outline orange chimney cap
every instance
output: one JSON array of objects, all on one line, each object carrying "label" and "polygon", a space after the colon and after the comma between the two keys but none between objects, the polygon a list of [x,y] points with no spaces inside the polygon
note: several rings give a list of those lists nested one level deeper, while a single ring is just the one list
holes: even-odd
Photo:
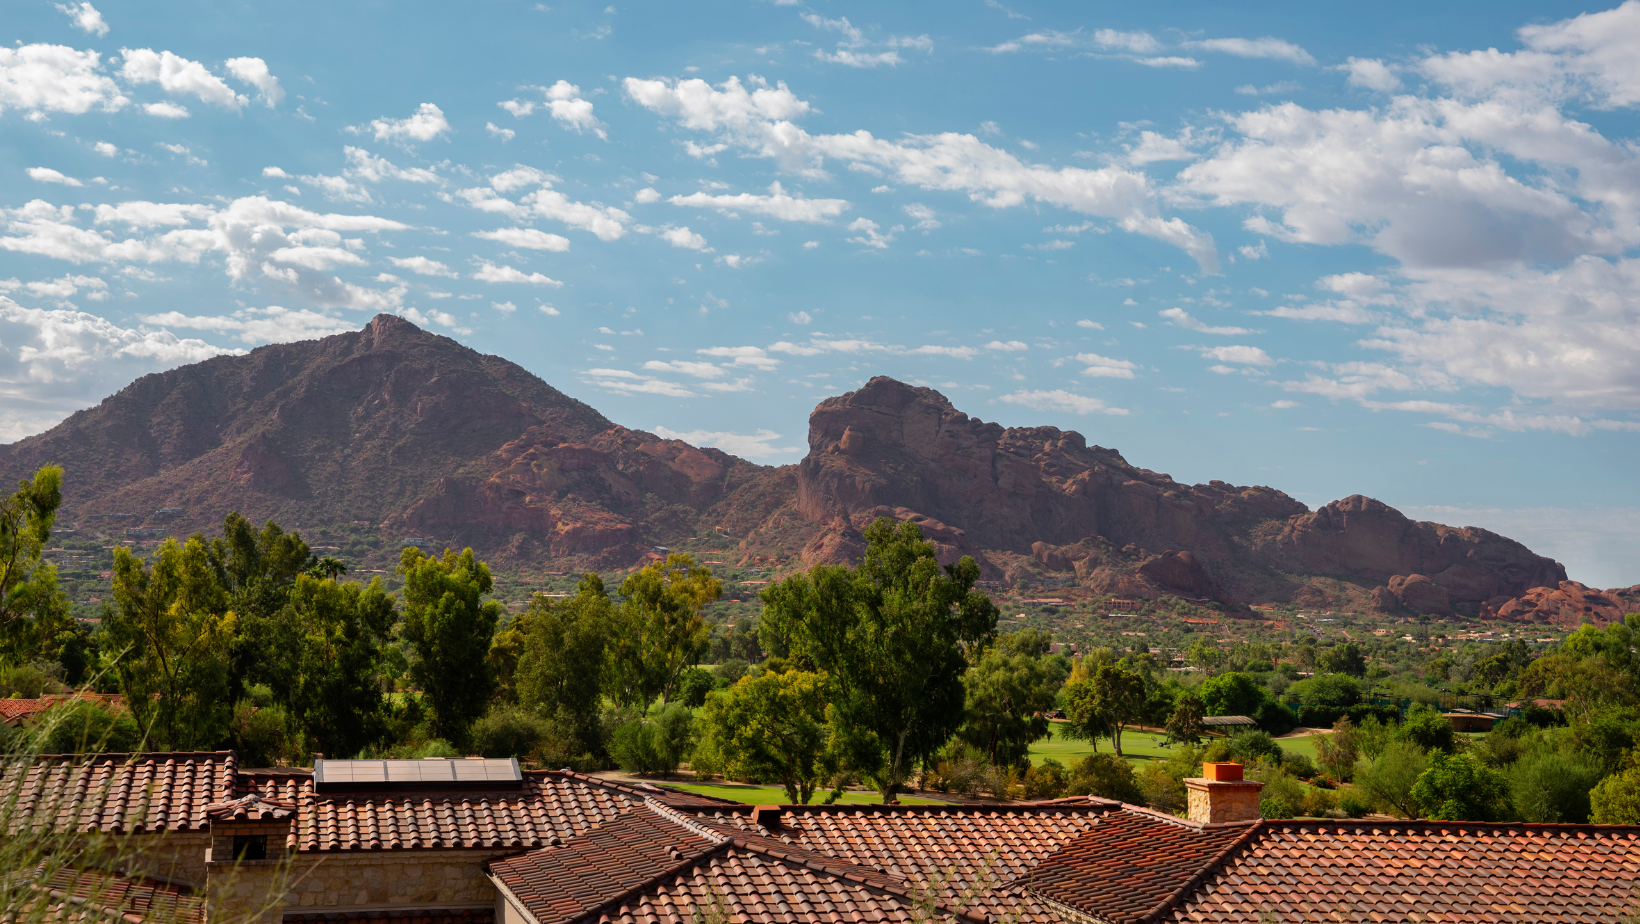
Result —
[{"label": "orange chimney cap", "polygon": [[1243,780],[1243,764],[1232,762],[1204,762],[1202,766],[1204,778],[1213,781],[1227,782]]}]

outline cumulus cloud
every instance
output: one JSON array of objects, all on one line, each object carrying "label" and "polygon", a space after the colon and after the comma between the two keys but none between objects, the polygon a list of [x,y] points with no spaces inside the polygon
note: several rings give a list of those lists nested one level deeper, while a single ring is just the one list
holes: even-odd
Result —
[{"label": "cumulus cloud", "polygon": [[237,80],[255,87],[258,91],[259,97],[269,109],[274,107],[284,98],[284,92],[277,79],[271,74],[267,65],[263,59],[252,57],[239,57],[226,60],[223,64]]},{"label": "cumulus cloud", "polygon": [[799,446],[773,446],[774,441],[781,439],[781,435],[773,431],[759,428],[753,434],[743,434],[730,431],[713,431],[705,430],[677,431],[664,427],[656,427],[653,432],[664,439],[679,440],[701,447],[717,448],[732,455],[744,458],[758,458],[803,451]]},{"label": "cumulus cloud", "polygon": [[655,395],[680,398],[695,397],[696,393],[680,385],[656,378],[641,376],[627,370],[603,368],[593,368],[584,373],[583,381],[611,392],[627,395]]},{"label": "cumulus cloud", "polygon": [[75,187],[80,187],[84,185],[80,180],[66,175],[52,168],[40,167],[33,167],[26,170],[29,177],[37,182],[60,184]]},{"label": "cumulus cloud", "polygon": [[702,236],[693,232],[686,226],[679,227],[667,226],[655,231],[656,235],[669,243],[674,247],[699,251],[709,249],[706,239]]},{"label": "cumulus cloud", "polygon": [[1301,65],[1313,65],[1317,62],[1309,53],[1299,46],[1287,41],[1271,37],[1254,39],[1238,38],[1224,38],[1189,41],[1182,43],[1185,48],[1227,54],[1240,57],[1282,60]]},{"label": "cumulus cloud", "polygon": [[509,265],[500,265],[485,261],[480,261],[480,269],[473,274],[472,278],[489,283],[523,283],[556,287],[562,287],[563,283],[539,273],[527,273]]},{"label": "cumulus cloud", "polygon": [[[604,241],[617,240],[626,234],[632,216],[619,208],[603,206],[600,202],[582,203],[571,200],[551,187],[558,178],[534,168],[519,166],[490,177],[490,185],[458,190],[450,197],[479,210],[503,215],[521,221],[536,217],[559,221],[570,227],[589,231]],[[517,200],[507,198],[506,194],[532,187],[538,187]]]},{"label": "cumulus cloud", "polygon": [[1349,57],[1346,63],[1337,68],[1347,73],[1347,83],[1351,86],[1383,92],[1389,92],[1400,88],[1402,83],[1389,66],[1380,60]]},{"label": "cumulus cloud", "polygon": [[121,79],[133,84],[158,84],[166,93],[174,95],[193,96],[206,103],[237,111],[248,102],[247,98],[234,92],[222,79],[211,73],[202,63],[178,56],[169,51],[156,52],[147,48],[132,49],[122,48],[123,63],[120,72]]},{"label": "cumulus cloud", "polygon": [[606,126],[595,117],[593,104],[582,97],[580,88],[564,80],[559,80],[552,86],[544,89],[545,105],[552,118],[579,133],[590,131],[601,139],[607,140]]},{"label": "cumulus cloud", "polygon": [[410,258],[389,257],[390,262],[402,269],[421,275],[451,278],[459,278],[458,274],[445,264],[427,257],[418,255]]},{"label": "cumulus cloud", "polygon": [[90,50],[82,51],[61,45],[32,44],[15,47],[0,47],[0,110],[17,109],[36,113],[57,112],[78,115],[95,109],[107,112],[117,111],[129,103],[113,80],[103,73],[100,54]]},{"label": "cumulus cloud", "polygon": [[511,247],[562,252],[569,251],[570,241],[563,236],[545,232],[532,228],[503,228],[491,231],[473,232],[470,236],[480,239],[495,241]]},{"label": "cumulus cloud", "polygon": [[144,323],[165,328],[180,328],[228,334],[247,344],[282,343],[319,338],[360,329],[357,323],[306,309],[288,309],[278,306],[263,308],[249,308],[218,316],[188,316],[176,311],[144,316]]},{"label": "cumulus cloud", "polygon": [[737,346],[733,347],[712,347],[695,350],[697,354],[730,360],[734,365],[751,367],[763,370],[770,370],[780,365],[780,360],[769,355],[765,349],[753,346]]},{"label": "cumulus cloud", "polygon": [[711,208],[725,213],[742,212],[766,216],[786,221],[813,223],[827,223],[849,209],[851,204],[842,199],[813,199],[790,196],[777,181],[770,185],[768,195],[744,193],[733,195],[716,195],[700,192],[685,196],[673,196],[669,201],[675,205]]},{"label": "cumulus cloud", "polygon": [[1028,345],[1021,341],[1016,340],[1006,341],[993,340],[985,345],[986,349],[1003,352],[1010,352],[1025,351],[1029,349]]},{"label": "cumulus cloud", "polygon": [[1226,336],[1239,336],[1255,332],[1246,328],[1230,326],[1214,326],[1208,325],[1192,316],[1182,308],[1176,307],[1160,311],[1158,315],[1167,319],[1170,324],[1201,333]]},{"label": "cumulus cloud", "polygon": [[[685,129],[713,134],[720,144],[738,146],[757,156],[773,159],[783,170],[803,176],[822,176],[827,158],[892,175],[900,182],[927,189],[959,192],[991,208],[1013,208],[1034,201],[1112,220],[1123,230],[1157,238],[1187,251],[1207,271],[1217,271],[1218,260],[1211,236],[1177,218],[1162,218],[1146,175],[1120,167],[1093,169],[1028,164],[970,134],[911,135],[901,140],[880,139],[865,131],[834,135],[810,135],[794,123],[812,108],[781,82],[771,87],[761,80],[751,81],[753,90],[733,77],[715,87],[700,79],[670,81],[627,78],[622,85],[631,100],[676,122]],[[876,248],[886,246],[887,235],[861,234],[859,241]],[[865,224],[850,230],[867,231]]]},{"label": "cumulus cloud", "polygon": [[75,27],[89,34],[101,37],[106,36],[111,29],[99,11],[87,0],[83,0],[79,4],[55,4],[58,10],[68,16]]},{"label": "cumulus cloud", "polygon": [[1040,411],[1056,411],[1083,414],[1100,414],[1120,416],[1130,413],[1125,409],[1111,406],[1097,398],[1081,395],[1061,389],[1047,390],[1022,390],[1001,396],[1002,401]]},{"label": "cumulus cloud", "polygon": [[722,367],[708,362],[676,361],[662,361],[652,360],[646,362],[643,367],[646,371],[669,372],[682,374],[701,379],[722,379],[728,374]]},{"label": "cumulus cloud", "polygon": [[1080,353],[1075,356],[1076,362],[1084,365],[1081,375],[1097,378],[1114,378],[1131,379],[1135,377],[1136,364],[1130,361],[1117,359],[1094,353]]},{"label": "cumulus cloud", "polygon": [[1199,353],[1205,358],[1213,359],[1223,363],[1233,363],[1257,366],[1273,365],[1275,361],[1261,348],[1244,345],[1234,345],[1232,346],[1210,347],[1198,348]]},{"label": "cumulus cloud", "polygon": [[352,126],[347,129],[355,134],[371,133],[375,140],[401,144],[430,141],[450,131],[451,127],[441,109],[435,104],[429,102],[420,104],[412,115],[404,119],[377,118],[364,126]]},{"label": "cumulus cloud", "polygon": [[185,106],[167,101],[162,101],[144,105],[144,111],[148,114],[155,117],[174,120],[190,117],[190,112]]},{"label": "cumulus cloud", "polygon": [[896,66],[904,60],[897,52],[901,49],[911,49],[924,52],[932,52],[933,42],[927,35],[911,36],[890,36],[881,40],[871,40],[845,17],[830,19],[811,13],[806,13],[801,17],[811,25],[823,30],[841,33],[843,37],[832,51],[821,48],[814,51],[814,57],[822,61],[860,68],[872,68],[882,65]]}]

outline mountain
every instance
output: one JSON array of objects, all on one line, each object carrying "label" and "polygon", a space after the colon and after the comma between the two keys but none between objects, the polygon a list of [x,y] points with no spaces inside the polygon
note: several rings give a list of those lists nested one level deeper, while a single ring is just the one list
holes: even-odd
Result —
[{"label": "mountain", "polygon": [[1024,586],[1076,584],[1086,593],[1129,598],[1167,594],[1236,611],[1251,603],[1296,602],[1302,605],[1559,621],[1629,605],[1623,591],[1594,592],[1567,580],[1563,566],[1493,532],[1410,520],[1379,501],[1356,495],[1313,510],[1272,487],[1186,484],[1127,462],[1120,453],[1054,427],[1007,428],[970,418],[937,392],[882,377],[818,405],[811,416],[808,455],[796,466],[769,467],[617,425],[505,359],[483,355],[391,315],[379,315],[359,332],[259,349],[151,375],[43,433],[0,448],[0,477],[17,479],[52,461],[68,470],[64,519],[99,529],[147,524],[172,532],[209,531],[231,510],[305,529],[366,523],[394,545],[401,536],[472,546],[508,568],[626,568],[659,544],[736,545],[734,557],[790,566],[849,560],[863,547],[859,530],[879,515],[917,522],[947,560],[971,553],[992,579]]}]

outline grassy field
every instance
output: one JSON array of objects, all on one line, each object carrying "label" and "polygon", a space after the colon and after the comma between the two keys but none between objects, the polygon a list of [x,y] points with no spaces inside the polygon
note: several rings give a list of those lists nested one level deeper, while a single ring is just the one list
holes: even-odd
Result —
[{"label": "grassy field", "polygon": [[[1068,766],[1096,750],[1090,742],[1067,740],[1060,735],[1064,723],[1054,722],[1050,730],[1050,737],[1034,744],[1029,752],[1033,765],[1050,758],[1055,759]],[[1160,747],[1166,735],[1128,729],[1123,735],[1123,754],[1130,762],[1141,763],[1153,760],[1165,760],[1178,750]],[[1305,755],[1313,760],[1316,756],[1314,740],[1308,736],[1277,740],[1285,752]],[[1111,749],[1108,737],[1099,740],[1099,750],[1109,753]]]},{"label": "grassy field", "polygon": [[[728,783],[706,784],[688,784],[666,783],[670,787],[703,795],[735,801],[747,804],[781,804],[787,801],[785,790],[780,787],[765,787]],[[837,804],[853,804],[880,803],[881,797],[873,793],[846,792],[837,800]],[[932,800],[911,798],[902,796],[899,800],[904,804],[939,804]],[[816,793],[814,801],[818,802],[824,798],[825,793]]]}]

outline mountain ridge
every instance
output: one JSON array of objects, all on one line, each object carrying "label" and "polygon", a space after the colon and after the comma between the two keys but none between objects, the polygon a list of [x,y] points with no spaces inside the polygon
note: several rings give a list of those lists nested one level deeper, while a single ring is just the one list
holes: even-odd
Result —
[{"label": "mountain ridge", "polygon": [[859,531],[872,517],[892,516],[918,523],[946,559],[973,554],[991,579],[1020,584],[1069,581],[1092,593],[1121,598],[1172,595],[1237,612],[1264,601],[1552,621],[1628,607],[1623,591],[1597,592],[1567,580],[1563,566],[1489,530],[1413,521],[1383,503],[1356,494],[1314,510],[1272,487],[1177,483],[1071,431],[1048,426],[1007,428],[970,417],[938,392],[882,377],[819,403],[810,418],[809,453],[796,465],[768,466],[621,426],[502,357],[484,355],[392,315],[377,315],[361,331],[259,349],[151,374],[46,432],[0,447],[0,477],[20,478],[49,461],[66,464],[65,517],[90,524],[113,513],[132,523],[162,508],[181,508],[164,526],[174,531],[211,530],[229,510],[301,527],[362,521],[406,535],[429,535],[506,560],[575,568],[626,567],[665,543],[723,535],[742,558],[807,565],[848,560],[862,549]]}]

